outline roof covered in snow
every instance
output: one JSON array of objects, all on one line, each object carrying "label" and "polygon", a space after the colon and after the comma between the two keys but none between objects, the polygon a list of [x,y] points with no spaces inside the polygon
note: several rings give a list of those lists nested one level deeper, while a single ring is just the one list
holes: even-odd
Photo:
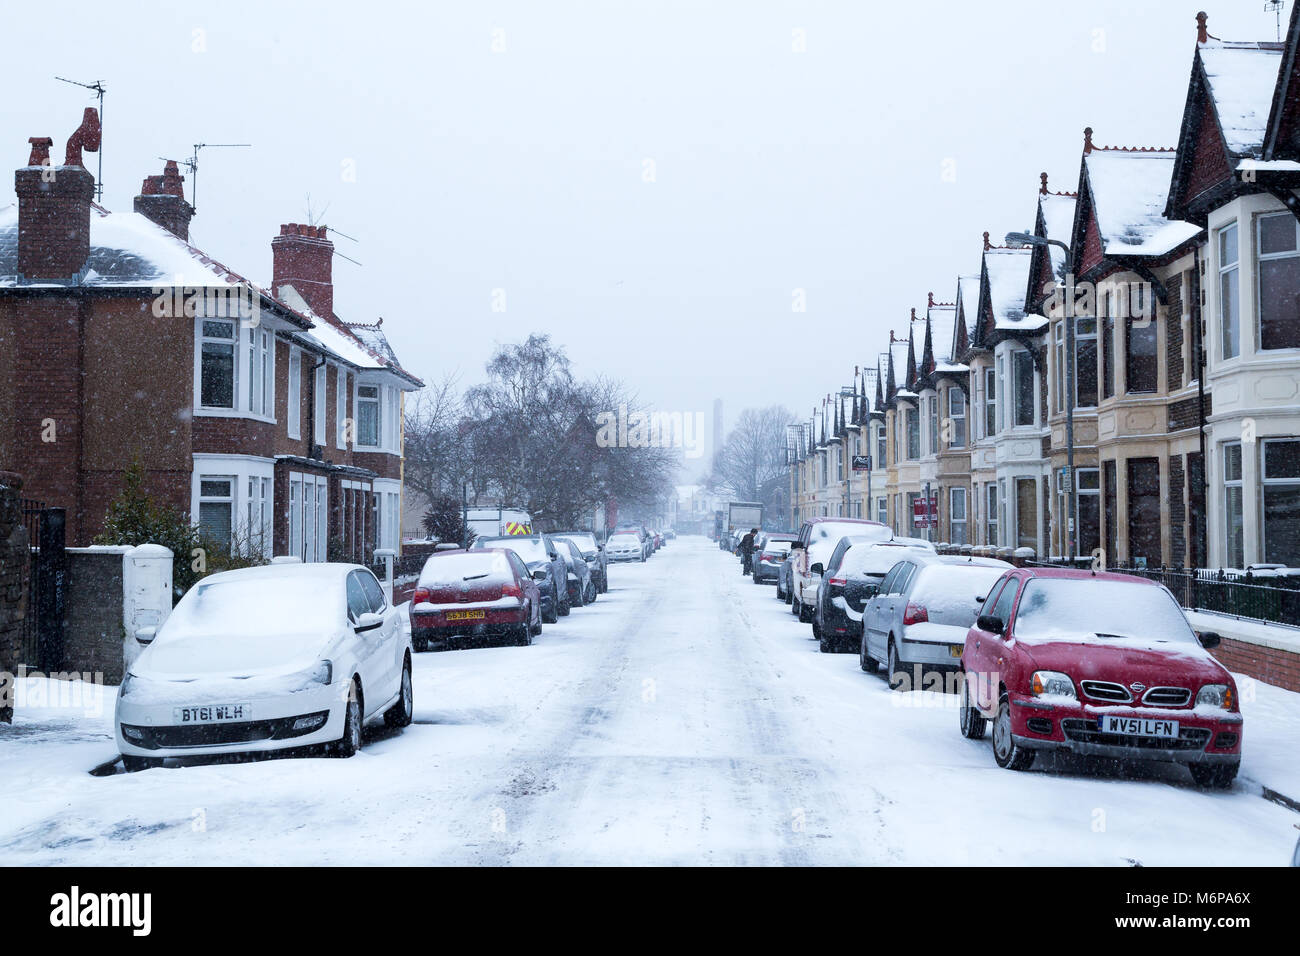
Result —
[{"label": "roof covered in snow", "polygon": [[1176,154],[1174,150],[1157,150],[1104,148],[1095,149],[1085,156],[1084,163],[1094,211],[1106,257],[1135,256],[1156,257],[1166,254],[1202,231],[1200,227],[1186,221],[1166,219],[1164,215]]},{"label": "roof covered in snow", "polygon": [[988,279],[988,292],[994,327],[999,330],[1033,330],[1041,327],[1046,321],[1040,316],[1026,316],[1025,302],[1032,248],[1010,248],[996,247],[987,250],[984,255],[984,266]]},{"label": "roof covered in snow", "polygon": [[[1050,193],[1040,194],[1039,203],[1045,226],[1047,238],[1070,244],[1077,201],[1077,196],[1070,194]],[[1048,246],[1047,249],[1050,259],[1053,277],[1060,277],[1068,265],[1066,251],[1056,246]]]},{"label": "roof covered in snow", "polygon": [[1236,155],[1257,156],[1261,154],[1274,91],[1277,81],[1283,50],[1282,43],[1231,42],[1211,39],[1197,47],[1208,85],[1208,89],[1227,148]]}]

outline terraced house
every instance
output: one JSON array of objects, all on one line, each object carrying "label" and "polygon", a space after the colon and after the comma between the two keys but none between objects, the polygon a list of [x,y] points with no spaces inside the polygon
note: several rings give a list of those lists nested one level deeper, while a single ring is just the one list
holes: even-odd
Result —
[{"label": "terraced house", "polygon": [[[1101,146],[1086,128],[1077,185],[1053,192],[1042,173],[1032,236],[1003,247],[984,236],[979,276],[961,276],[951,305],[928,297],[926,316],[893,333],[881,358],[881,393],[870,417],[884,418],[884,519],[900,534],[1029,554],[1038,559],[1103,558],[1109,566],[1243,568],[1260,562],[1300,566],[1300,109],[1300,16],[1293,10],[1286,42],[1229,42],[1212,37],[1201,14],[1177,147]],[[927,492],[935,498],[939,518],[934,528],[917,527],[914,503]],[[814,484],[801,488],[808,503],[836,496]],[[792,473],[802,468],[798,443],[791,450]],[[813,511],[791,514],[793,525]]]},{"label": "terraced house", "polygon": [[67,543],[84,546],[95,536],[132,460],[141,462],[150,494],[196,522],[211,541],[265,556],[291,554],[306,560],[368,560],[376,546],[398,547],[403,452],[402,397],[422,384],[398,362],[382,331],[382,320],[348,323],[333,311],[332,243],[324,226],[287,224],[270,240],[270,287],[258,286],[189,242],[192,215],[175,162],[145,180],[132,212],[113,212],[94,202],[94,180],[81,161],[86,129],[98,127],[92,110],[69,143],[64,164],[51,164],[49,137],[32,138],[30,158],[15,174],[16,203],[0,208],[0,467],[22,475],[25,495],[66,511]]}]

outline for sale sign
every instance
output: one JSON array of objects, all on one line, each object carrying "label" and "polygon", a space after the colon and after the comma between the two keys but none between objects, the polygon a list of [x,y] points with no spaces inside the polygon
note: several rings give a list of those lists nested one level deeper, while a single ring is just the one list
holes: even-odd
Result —
[{"label": "for sale sign", "polygon": [[867,471],[871,470],[871,457],[868,455],[854,455],[852,458],[852,471]]},{"label": "for sale sign", "polygon": [[913,525],[918,528],[930,528],[937,525],[937,497],[933,496],[928,497],[918,496],[913,502]]}]

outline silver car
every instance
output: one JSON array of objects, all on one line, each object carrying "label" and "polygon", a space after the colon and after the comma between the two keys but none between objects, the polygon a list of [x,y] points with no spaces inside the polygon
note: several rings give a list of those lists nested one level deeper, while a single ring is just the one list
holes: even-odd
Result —
[{"label": "silver car", "polygon": [[996,559],[936,555],[917,550],[897,562],[884,577],[877,592],[864,606],[861,657],[864,669],[874,673],[880,661],[886,661],[890,686],[897,690],[921,689],[927,671],[957,672],[967,632],[979,614],[981,604],[995,581],[1012,565]]}]

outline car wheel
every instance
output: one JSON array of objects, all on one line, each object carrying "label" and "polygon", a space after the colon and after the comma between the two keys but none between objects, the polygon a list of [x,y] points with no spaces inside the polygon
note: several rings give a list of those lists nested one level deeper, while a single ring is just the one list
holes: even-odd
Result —
[{"label": "car wheel", "polygon": [[997,714],[994,720],[992,740],[995,762],[1002,768],[1016,770],[1026,770],[1034,763],[1035,752],[1018,746],[1012,737],[1009,698],[1004,694],[1000,697]]},{"label": "car wheel", "polygon": [[821,641],[823,638],[823,630],[819,622],[816,610],[813,611],[811,625],[814,639]]},{"label": "car wheel", "polygon": [[962,735],[967,739],[982,740],[985,734],[987,721],[970,703],[969,696],[969,688],[966,674],[963,670],[960,674],[959,697],[959,724]]},{"label": "car wheel", "polygon": [[588,581],[584,595],[584,600],[587,605],[595,602],[599,592],[594,582]]},{"label": "car wheel", "polygon": [[781,586],[780,580],[778,579],[776,590],[776,598],[779,600],[784,600],[785,596],[784,592]]},{"label": "car wheel", "polygon": [[792,603],[793,597],[793,593],[792,588],[787,588],[784,594],[783,600],[788,604]]},{"label": "car wheel", "polygon": [[554,624],[558,622],[558,602],[553,598],[551,603],[549,612],[544,612],[542,616],[543,623]]},{"label": "car wheel", "polygon": [[532,616],[530,613],[530,623],[531,633],[534,635],[541,635],[543,628],[543,620],[539,612],[536,616],[536,623],[532,624]]},{"label": "car wheel", "polygon": [[567,590],[566,592],[566,600],[563,602],[557,602],[558,613],[561,617],[570,615],[572,608],[567,599]]},{"label": "car wheel", "polygon": [[384,713],[384,720],[387,727],[394,728],[402,728],[410,725],[413,718],[413,691],[410,661],[408,657],[404,662],[398,701]]},{"label": "car wheel", "polygon": [[860,667],[866,673],[873,674],[877,672],[879,668],[879,662],[874,659],[868,651],[868,646],[866,637],[864,632],[861,638],[859,651]]},{"label": "car wheel", "polygon": [[1194,780],[1199,786],[1216,789],[1226,789],[1230,787],[1239,770],[1239,761],[1228,764],[1188,764],[1188,768]]},{"label": "car wheel", "polygon": [[134,772],[161,767],[163,762],[161,758],[142,757],[130,755],[122,755],[123,768],[128,772]]},{"label": "car wheel", "polygon": [[798,609],[798,618],[801,623],[812,623],[814,610],[811,606],[800,601]]},{"label": "car wheel", "polygon": [[901,670],[896,646],[892,638],[889,642],[887,651],[888,657],[886,674],[891,690],[901,691],[906,677],[906,672]]},{"label": "car wheel", "polygon": [[332,750],[333,756],[344,758],[352,757],[361,747],[361,729],[363,717],[361,692],[355,677],[350,681],[345,710],[345,719],[342,734],[339,740],[334,743]]}]

